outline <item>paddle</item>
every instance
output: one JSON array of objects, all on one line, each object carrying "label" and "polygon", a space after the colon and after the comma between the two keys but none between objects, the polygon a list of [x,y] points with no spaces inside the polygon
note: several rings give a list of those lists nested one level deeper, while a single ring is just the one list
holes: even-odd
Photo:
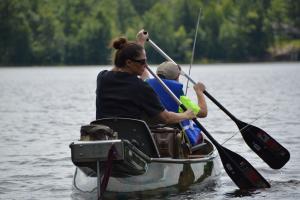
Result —
[{"label": "paddle", "polygon": [[[199,126],[203,132],[214,145],[218,151],[225,170],[229,176],[237,186],[241,189],[250,189],[265,188],[269,188],[270,185],[249,162],[239,155],[233,152],[219,144],[209,133],[196,119],[193,119],[194,123]],[[148,71],[155,77],[166,91],[177,103],[183,110],[187,109],[165,84],[151,69],[147,66]]]},{"label": "paddle", "polygon": [[[235,122],[239,129],[245,141],[249,147],[273,169],[279,169],[283,167],[288,161],[290,157],[289,151],[280,144],[273,138],[260,128],[254,126],[239,120],[234,116],[213,97],[206,91],[204,91],[204,94],[220,108],[224,112]],[[168,60],[176,64],[173,60],[158,47],[152,40],[148,39],[149,42],[154,49],[155,49],[163,56]],[[194,80],[188,75],[183,71],[181,71],[181,74],[190,80],[194,84],[196,84]]]}]

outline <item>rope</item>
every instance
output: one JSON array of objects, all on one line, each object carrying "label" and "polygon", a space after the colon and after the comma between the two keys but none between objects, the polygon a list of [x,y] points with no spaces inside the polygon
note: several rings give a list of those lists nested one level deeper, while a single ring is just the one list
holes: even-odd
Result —
[{"label": "rope", "polygon": [[112,167],[113,161],[116,157],[116,153],[117,153],[116,149],[114,145],[113,144],[110,148],[109,152],[108,153],[108,158],[105,164],[105,170],[104,175],[102,179],[100,189],[102,195],[104,191],[105,192],[107,187],[112,170]]}]

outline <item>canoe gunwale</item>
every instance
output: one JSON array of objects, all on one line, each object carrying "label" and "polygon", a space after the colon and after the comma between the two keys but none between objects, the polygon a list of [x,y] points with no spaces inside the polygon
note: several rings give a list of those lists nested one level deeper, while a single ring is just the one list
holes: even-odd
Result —
[{"label": "canoe gunwale", "polygon": [[218,155],[216,151],[217,150],[213,150],[212,152],[200,158],[190,158],[186,159],[184,158],[180,159],[176,158],[176,159],[169,157],[154,158],[150,158],[150,163],[166,163],[183,164],[196,163],[207,162],[214,159],[214,158],[218,156]]}]

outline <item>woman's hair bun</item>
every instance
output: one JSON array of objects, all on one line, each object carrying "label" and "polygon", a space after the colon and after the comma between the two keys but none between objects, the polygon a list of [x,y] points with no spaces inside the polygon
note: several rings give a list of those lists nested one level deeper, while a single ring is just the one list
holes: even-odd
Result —
[{"label": "woman's hair bun", "polygon": [[113,45],[112,46],[116,49],[118,50],[123,48],[128,42],[129,41],[125,38],[121,37],[122,38],[119,38],[113,41]]}]

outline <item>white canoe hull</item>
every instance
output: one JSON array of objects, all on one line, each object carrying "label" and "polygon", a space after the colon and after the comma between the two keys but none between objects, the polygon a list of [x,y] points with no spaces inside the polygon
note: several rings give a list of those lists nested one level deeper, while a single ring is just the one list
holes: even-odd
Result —
[{"label": "white canoe hull", "polygon": [[[105,118],[92,122],[90,125],[82,127],[81,136],[83,136],[80,141],[70,143],[72,162],[77,166],[74,178],[74,187],[78,190],[87,192],[97,190],[99,198],[101,192],[100,188],[105,191],[121,193],[144,192],[167,188],[174,186],[180,190],[184,190],[196,183],[203,184],[209,180],[214,179],[219,176],[220,172],[219,155],[214,146],[207,139],[202,143],[191,148],[191,152],[183,151],[182,141],[177,140],[177,133],[168,131],[166,134],[171,135],[170,140],[165,138],[161,142],[160,150],[154,139],[152,133],[146,123],[140,120],[125,118]],[[112,137],[112,130],[116,132],[118,136],[117,138]],[[168,145],[169,142],[174,142],[174,147]],[[174,154],[166,154],[165,149]],[[89,140],[84,139],[89,136]],[[163,157],[159,154],[163,152]],[[172,158],[165,156],[174,156]],[[179,153],[180,149],[183,152]]]},{"label": "white canoe hull", "polygon": [[[142,175],[126,177],[110,177],[106,191],[113,192],[139,192],[160,189],[175,186],[181,189],[186,188],[195,183],[204,183],[210,180],[219,178],[220,172],[220,165],[217,151],[215,151],[210,155],[204,158],[188,159],[155,158],[149,163],[148,163],[146,172]],[[86,175],[78,168],[74,178],[74,186],[78,189],[84,191],[91,191],[97,189],[97,177],[91,177]]]}]

